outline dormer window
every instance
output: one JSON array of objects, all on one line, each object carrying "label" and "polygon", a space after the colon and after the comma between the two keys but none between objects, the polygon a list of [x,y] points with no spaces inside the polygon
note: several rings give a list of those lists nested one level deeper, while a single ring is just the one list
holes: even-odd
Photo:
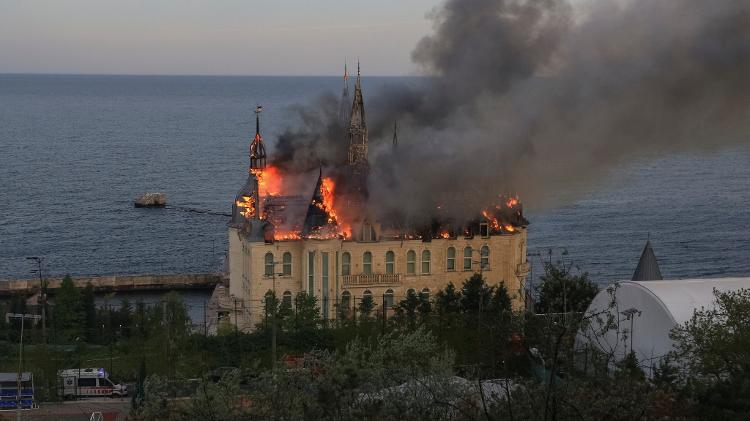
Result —
[{"label": "dormer window", "polygon": [[489,226],[487,222],[481,222],[479,226],[480,230],[480,234],[482,238],[486,238],[489,237]]},{"label": "dormer window", "polygon": [[364,242],[373,242],[377,241],[376,234],[374,228],[371,224],[367,223],[366,223],[362,225],[361,241]]}]

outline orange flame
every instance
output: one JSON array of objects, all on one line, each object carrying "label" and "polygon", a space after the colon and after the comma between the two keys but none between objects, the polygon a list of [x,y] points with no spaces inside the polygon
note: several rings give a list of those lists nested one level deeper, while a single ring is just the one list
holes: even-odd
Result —
[{"label": "orange flame", "polygon": [[505,224],[503,227],[506,231],[511,232],[515,232],[516,229],[511,225],[509,224]]},{"label": "orange flame", "polygon": [[482,215],[486,218],[492,230],[496,230],[494,231],[500,230],[500,224],[498,220],[493,216],[491,216],[487,210],[483,210],[485,211],[482,211]]},{"label": "orange flame", "polygon": [[280,194],[282,185],[282,177],[277,167],[269,165],[264,170],[256,169],[252,169],[251,173],[257,177],[259,186],[259,193],[263,196],[276,196]]},{"label": "orange flame", "polygon": [[236,201],[236,206],[241,209],[240,212],[241,215],[246,218],[253,218],[255,215],[255,201],[254,197],[250,196],[243,196]]},{"label": "orange flame", "polygon": [[301,236],[299,232],[295,231],[275,231],[274,234],[274,240],[280,241],[283,240],[296,240],[301,239]]}]

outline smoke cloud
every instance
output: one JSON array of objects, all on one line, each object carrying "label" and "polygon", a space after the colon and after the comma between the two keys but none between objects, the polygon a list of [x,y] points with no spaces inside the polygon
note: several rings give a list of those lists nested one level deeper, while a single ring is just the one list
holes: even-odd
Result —
[{"label": "smoke cloud", "polygon": [[[449,0],[431,14],[435,32],[421,40],[413,52],[413,61],[429,78],[418,84],[387,87],[374,96],[365,92],[371,146],[370,200],[376,209],[386,212],[397,210],[408,215],[430,215],[438,203],[455,217],[473,216],[501,193],[518,193],[524,201],[544,205],[549,193],[568,183],[595,179],[633,154],[716,147],[748,141],[750,133],[750,2],[727,0],[600,0],[583,7],[556,0]],[[319,164],[317,155],[344,161],[345,146],[336,97],[325,97],[312,106],[298,109],[304,125],[285,131],[277,148],[280,163],[306,170]],[[395,153],[390,145],[394,120],[398,120],[400,145]]]}]

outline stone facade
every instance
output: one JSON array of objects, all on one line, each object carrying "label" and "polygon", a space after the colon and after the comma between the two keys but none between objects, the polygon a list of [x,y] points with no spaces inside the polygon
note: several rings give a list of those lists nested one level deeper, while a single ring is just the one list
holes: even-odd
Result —
[{"label": "stone facade", "polygon": [[[242,330],[249,331],[263,319],[263,301],[266,293],[274,288],[278,299],[305,291],[316,296],[324,318],[331,320],[336,318],[337,306],[357,306],[365,294],[371,293],[377,312],[385,301],[387,307],[402,300],[410,288],[419,293],[427,293],[432,299],[435,293],[451,282],[458,287],[474,273],[481,271],[489,285],[504,284],[512,298],[514,307],[519,310],[524,304],[524,281],[529,268],[526,259],[526,230],[520,226],[515,232],[484,237],[435,239],[430,241],[414,240],[387,240],[366,242],[336,239],[319,240],[313,239],[268,242],[260,241],[247,241],[236,228],[229,227],[229,293],[239,303],[235,314],[230,319]],[[451,259],[451,247],[456,252]]]}]

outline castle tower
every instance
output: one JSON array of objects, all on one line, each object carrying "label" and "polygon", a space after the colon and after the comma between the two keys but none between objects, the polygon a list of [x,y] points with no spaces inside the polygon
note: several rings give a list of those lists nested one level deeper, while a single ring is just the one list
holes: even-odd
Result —
[{"label": "castle tower", "polygon": [[347,131],[347,137],[349,146],[348,153],[348,164],[354,168],[355,172],[366,173],[368,165],[367,157],[368,151],[368,137],[362,91],[361,86],[361,76],[360,67],[358,61],[357,76],[349,124]]},{"label": "castle tower", "polygon": [[257,106],[255,111],[256,117],[256,132],[249,149],[250,164],[248,177],[244,185],[237,194],[232,209],[232,218],[229,225],[240,226],[246,225],[252,220],[260,220],[260,205],[259,178],[266,166],[266,154],[260,130],[259,116],[262,111],[262,106]]}]

